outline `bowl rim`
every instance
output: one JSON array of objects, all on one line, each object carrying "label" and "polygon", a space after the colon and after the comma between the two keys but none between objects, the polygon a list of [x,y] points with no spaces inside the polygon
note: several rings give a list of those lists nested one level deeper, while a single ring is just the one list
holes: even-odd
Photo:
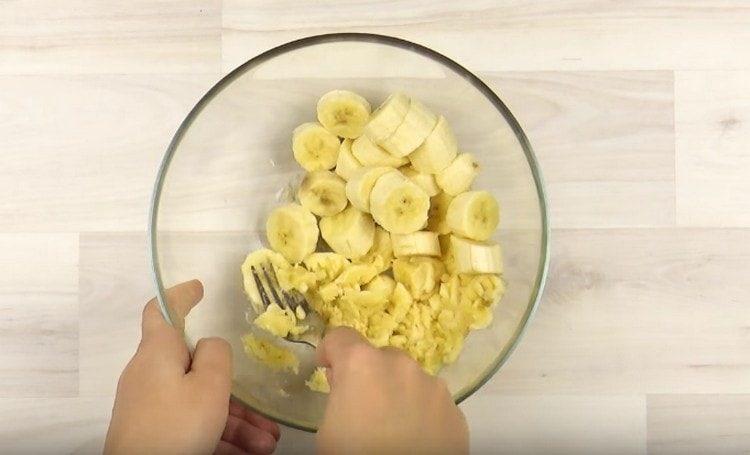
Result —
[{"label": "bowl rim", "polygon": [[[510,126],[524,151],[535,185],[541,217],[541,244],[539,262],[530,301],[519,325],[511,336],[511,340],[487,369],[482,374],[479,380],[460,391],[453,397],[456,404],[461,403],[489,381],[507,361],[515,350],[524,334],[540,302],[547,279],[550,254],[550,228],[548,206],[544,182],[539,165],[529,140],[516,118],[496,93],[475,74],[452,59],[428,47],[397,37],[379,34],[346,32],[313,35],[293,40],[267,50],[251,58],[224,76],[209,89],[191,109],[174,134],[158,169],[150,204],[147,235],[151,276],[156,289],[156,296],[161,313],[167,322],[175,326],[166,301],[165,290],[160,270],[156,237],[161,192],[168,169],[175,152],[186,132],[203,109],[218,93],[247,71],[270,59],[288,52],[310,46],[333,42],[361,42],[381,44],[414,52],[444,65],[467,80],[489,100]],[[296,422],[291,422],[281,417],[255,408],[232,394],[239,402],[253,410],[284,425],[304,431],[316,432],[317,428]]]}]

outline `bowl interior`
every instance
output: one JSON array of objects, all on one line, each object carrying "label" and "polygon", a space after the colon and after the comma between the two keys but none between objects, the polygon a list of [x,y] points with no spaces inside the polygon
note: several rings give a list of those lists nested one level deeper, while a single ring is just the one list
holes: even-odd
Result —
[{"label": "bowl interior", "polygon": [[461,150],[474,153],[483,169],[474,187],[491,191],[501,204],[501,225],[495,239],[502,244],[507,292],[495,310],[495,320],[488,328],[470,333],[459,359],[439,372],[459,402],[487,380],[509,355],[535,306],[543,284],[547,257],[547,230],[543,191],[533,155],[520,128],[496,96],[462,67],[431,51],[404,41],[372,35],[331,35],[311,38],[274,49],[248,62],[223,79],[197,104],[178,131],[168,151],[157,182],[152,211],[151,242],[154,271],[162,300],[163,288],[196,277],[204,281],[205,299],[186,319],[185,334],[190,344],[205,336],[222,336],[233,345],[235,361],[234,395],[249,406],[285,424],[309,430],[316,429],[323,412],[326,396],[309,391],[303,383],[313,369],[313,350],[304,346],[290,345],[301,359],[300,375],[274,373],[244,354],[239,337],[252,330],[244,317],[248,306],[242,287],[239,267],[247,253],[264,245],[264,222],[270,210],[289,195],[289,185],[303,174],[291,154],[291,132],[299,123],[315,120],[315,103],[321,94],[332,89],[349,89],[364,95],[376,107],[390,92],[405,91],[448,119],[455,131]]}]

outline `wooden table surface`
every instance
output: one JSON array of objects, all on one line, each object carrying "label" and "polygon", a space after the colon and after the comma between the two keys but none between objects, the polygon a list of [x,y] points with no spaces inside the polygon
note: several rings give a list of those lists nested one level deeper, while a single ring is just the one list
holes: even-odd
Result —
[{"label": "wooden table surface", "polygon": [[[0,0],[0,453],[93,453],[101,449],[118,373],[136,346],[140,308],[154,293],[147,266],[145,235],[148,202],[157,167],[174,130],[198,98],[226,72],[261,51],[294,38],[331,31],[371,31],[407,38],[445,53],[475,71],[499,93],[529,133],[547,181],[553,227],[551,271],[544,299],[519,349],[492,381],[462,406],[470,421],[475,452],[538,453],[750,453],[750,8],[748,0],[530,1],[419,1],[405,2],[253,0],[94,1]],[[311,436],[285,429],[279,453],[310,452]]]}]

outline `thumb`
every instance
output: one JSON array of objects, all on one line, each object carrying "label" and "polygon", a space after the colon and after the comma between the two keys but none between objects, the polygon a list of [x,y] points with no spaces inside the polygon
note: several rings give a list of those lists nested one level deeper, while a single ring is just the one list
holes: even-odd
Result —
[{"label": "thumb", "polygon": [[337,327],[327,332],[325,337],[319,344],[316,350],[316,359],[318,364],[325,367],[332,368],[350,356],[353,350],[360,349],[374,349],[364,337],[357,331],[348,327]]},{"label": "thumb", "polygon": [[230,344],[224,339],[216,337],[200,339],[197,344],[193,356],[189,376],[194,377],[196,381],[200,382],[211,388],[219,388],[222,393],[226,392],[227,396],[230,394],[233,371],[232,362],[232,352]]}]

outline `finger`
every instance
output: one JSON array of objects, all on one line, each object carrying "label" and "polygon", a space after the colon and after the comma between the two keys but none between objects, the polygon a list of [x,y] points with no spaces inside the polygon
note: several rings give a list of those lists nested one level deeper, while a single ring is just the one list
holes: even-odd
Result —
[{"label": "finger", "polygon": [[229,407],[229,414],[237,417],[267,432],[273,436],[277,442],[280,438],[280,431],[279,427],[276,423],[249,409],[243,405],[232,400],[231,399]]},{"label": "finger", "polygon": [[353,348],[365,346],[370,347],[369,343],[356,330],[346,327],[337,327],[327,332],[325,337],[318,346],[316,350],[316,360],[318,365],[331,368],[335,368],[336,364],[347,357]]},{"label": "finger", "polygon": [[255,426],[236,416],[229,414],[224,432],[222,436],[222,440],[250,453],[264,454],[272,454],[276,447],[276,439],[269,433]]},{"label": "finger", "polygon": [[[185,317],[189,312],[203,297],[203,287],[199,280],[192,280],[175,286],[166,290],[165,294],[168,310],[173,323],[178,327],[182,327]],[[142,337],[145,339],[151,335],[170,327],[164,318],[160,310],[158,303],[155,298],[147,303],[143,311],[142,330]]]},{"label": "finger", "polygon": [[231,347],[227,341],[221,338],[216,337],[199,339],[193,354],[193,358],[188,375],[205,384],[220,395],[228,397],[231,389],[232,369],[232,354]]},{"label": "finger", "polygon": [[214,452],[214,455],[247,455],[247,452],[244,451],[230,443],[222,440],[220,440]]}]

